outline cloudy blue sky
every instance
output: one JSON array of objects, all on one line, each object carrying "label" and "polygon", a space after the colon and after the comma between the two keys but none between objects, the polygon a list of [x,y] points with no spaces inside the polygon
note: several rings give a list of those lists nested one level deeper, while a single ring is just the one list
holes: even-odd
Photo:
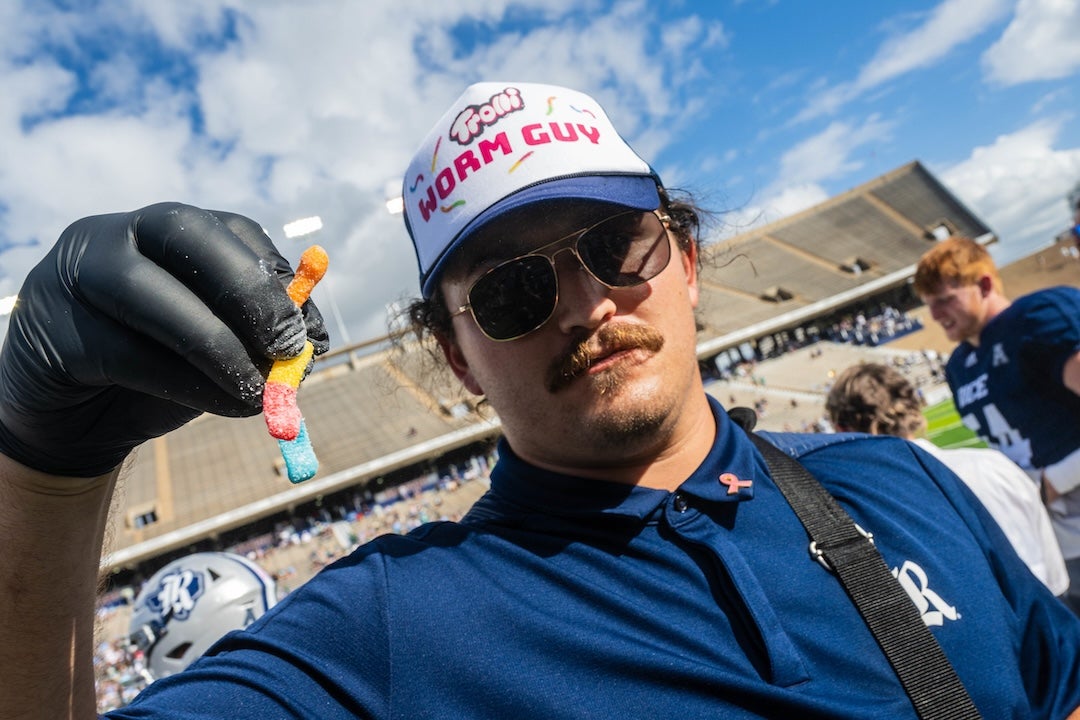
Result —
[{"label": "cloudy blue sky", "polygon": [[[917,158],[999,234],[998,260],[1010,260],[1051,241],[1069,222],[1064,195],[1080,178],[1080,4],[1073,0],[897,0],[893,2],[777,0],[450,0],[141,0],[79,1],[0,2],[0,297],[16,293],[25,274],[69,222],[83,215],[124,210],[167,199],[248,213],[277,238],[288,220],[318,213],[325,223],[317,238],[332,254],[332,272],[314,296],[325,307],[333,300],[350,341],[383,334],[386,304],[416,293],[415,261],[400,219],[384,209],[420,139],[467,84],[480,80],[551,82],[585,90],[599,99],[622,132],[671,186],[693,189],[710,208],[728,211],[721,234],[793,213]],[[280,240],[286,257],[297,258],[305,241]]]}]

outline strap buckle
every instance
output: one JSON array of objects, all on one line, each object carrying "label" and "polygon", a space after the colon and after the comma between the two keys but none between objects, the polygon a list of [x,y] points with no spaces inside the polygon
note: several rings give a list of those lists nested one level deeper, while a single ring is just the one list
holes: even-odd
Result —
[{"label": "strap buckle", "polygon": [[[809,544],[809,552],[812,558],[821,564],[827,571],[832,572],[834,571],[833,567],[825,557],[823,551],[817,547],[817,541],[811,540]],[[874,544],[874,538],[872,533],[866,530],[856,523],[853,523],[856,530],[861,535],[872,545]]]}]

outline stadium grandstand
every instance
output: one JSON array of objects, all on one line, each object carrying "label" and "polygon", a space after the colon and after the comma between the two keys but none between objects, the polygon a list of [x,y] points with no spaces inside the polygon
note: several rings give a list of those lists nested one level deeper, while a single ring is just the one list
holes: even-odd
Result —
[{"label": "stadium grandstand", "polygon": [[[114,506],[103,566],[119,585],[137,581],[175,557],[197,550],[249,548],[254,537],[268,537],[298,518],[318,516],[336,521],[343,512],[361,513],[395,498],[402,483],[420,490],[474,476],[492,451],[500,430],[499,421],[482,401],[466,393],[448,373],[433,375],[431,359],[419,348],[396,350],[384,339],[331,352],[319,359],[298,397],[321,466],[317,477],[295,486],[287,480],[276,441],[268,436],[263,418],[227,419],[207,415],[162,438],[144,444],[131,459]],[[919,329],[919,304],[909,288],[916,261],[933,242],[957,233],[988,243],[996,241],[993,232],[915,161],[803,212],[709,246],[702,277],[699,319],[699,357],[707,380],[724,383],[740,366],[791,352],[806,352],[819,339],[837,339],[868,347],[900,344],[893,339]],[[751,396],[746,384],[714,391],[722,399]],[[814,393],[812,385],[791,392],[791,408]],[[852,318],[878,317],[884,310],[887,323],[859,323]]]}]

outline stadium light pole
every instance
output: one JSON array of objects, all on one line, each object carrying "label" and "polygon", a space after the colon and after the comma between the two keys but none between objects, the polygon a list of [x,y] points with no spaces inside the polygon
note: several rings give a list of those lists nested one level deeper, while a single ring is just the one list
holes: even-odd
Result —
[{"label": "stadium light pole", "polygon": [[[320,216],[309,216],[286,223],[283,228],[286,239],[294,239],[316,234],[322,229],[323,224]],[[332,284],[328,272],[319,285],[325,287],[330,307],[345,346],[351,345],[351,341],[332,291]]]}]

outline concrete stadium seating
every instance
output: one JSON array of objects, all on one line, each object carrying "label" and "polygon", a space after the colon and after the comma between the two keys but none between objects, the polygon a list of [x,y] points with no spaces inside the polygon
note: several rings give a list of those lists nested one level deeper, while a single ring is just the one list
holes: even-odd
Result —
[{"label": "concrete stadium seating", "polygon": [[[115,503],[111,540],[103,565],[131,569],[255,521],[288,511],[326,494],[362,484],[403,467],[429,467],[445,452],[497,437],[500,427],[487,406],[466,394],[452,377],[436,377],[418,349],[399,355],[380,348],[364,356],[351,352],[317,364],[298,396],[321,467],[317,478],[293,487],[284,476],[277,443],[268,436],[261,416],[239,420],[205,416],[168,436],[145,444],[130,462],[123,491]],[[698,315],[702,359],[750,339],[795,326],[857,300],[904,284],[915,261],[933,243],[933,230],[941,224],[990,242],[993,234],[916,161],[799,214],[710,246]],[[867,263],[858,273],[841,268],[854,259]]]}]

